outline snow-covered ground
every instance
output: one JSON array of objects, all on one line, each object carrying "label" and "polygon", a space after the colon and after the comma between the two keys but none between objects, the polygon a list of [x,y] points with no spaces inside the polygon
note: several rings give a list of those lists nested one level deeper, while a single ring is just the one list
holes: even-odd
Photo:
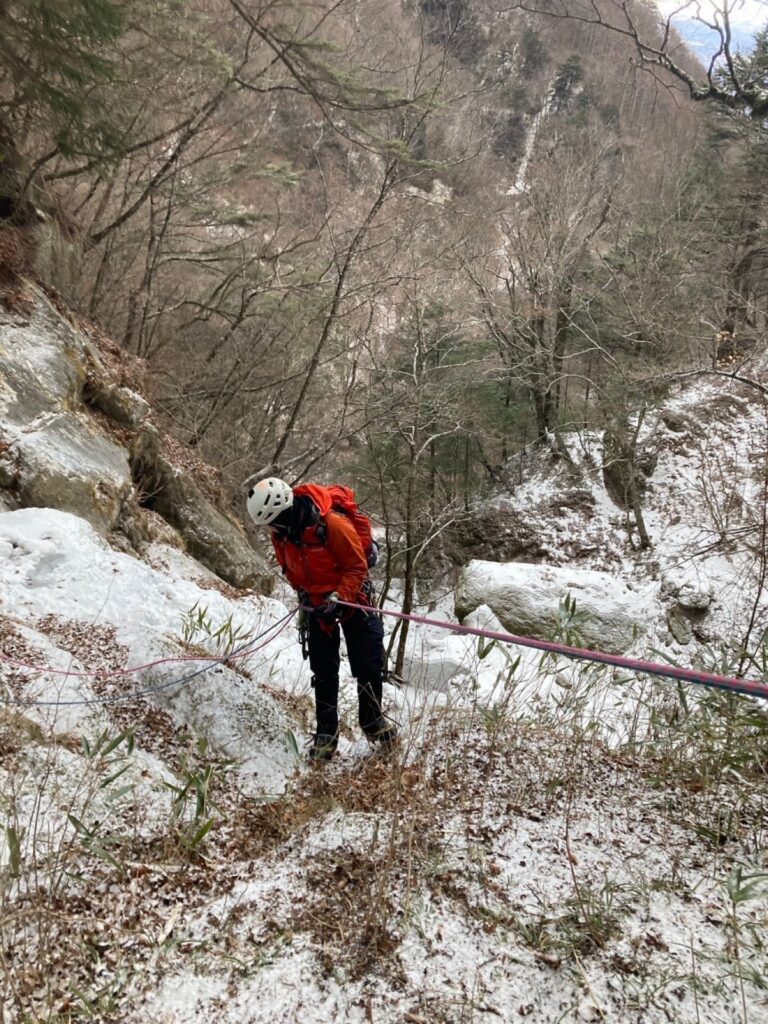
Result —
[{"label": "snow-covered ground", "polygon": [[[167,1024],[300,1024],[464,1024],[487,1021],[755,1024],[768,1020],[765,805],[768,728],[762,709],[717,695],[681,694],[674,684],[622,677],[432,628],[412,628],[402,686],[386,686],[386,711],[400,724],[402,740],[394,756],[372,755],[356,728],[354,681],[342,676],[344,727],[338,755],[330,765],[309,769],[300,754],[313,717],[309,673],[297,646],[290,594],[278,587],[275,598],[238,594],[176,548],[155,543],[142,559],[111,548],[84,519],[48,508],[0,513],[0,695],[8,702],[0,712],[0,958],[4,969],[0,1020],[88,1020]],[[754,526],[764,425],[759,407],[702,386],[684,391],[649,428],[658,456],[644,506],[652,550],[631,551],[623,515],[609,497],[597,468],[596,438],[573,439],[572,456],[593,495],[588,515],[566,508],[537,518],[552,562],[613,571],[637,597],[637,618],[671,598],[707,605],[690,643],[679,643],[661,622],[642,642],[686,664],[742,625],[745,610],[755,606],[755,559],[738,539]],[[544,467],[500,504],[539,510],[553,501],[562,482]],[[229,653],[258,636],[248,653],[224,663],[178,660]],[[465,622],[500,628],[489,607],[477,607]],[[429,615],[454,622],[453,598],[446,594]],[[706,404],[722,404],[722,416],[700,420]]]},{"label": "snow-covered ground", "polygon": [[[749,1021],[768,1019],[758,978],[766,905],[757,898],[740,904],[735,927],[727,894],[735,855],[747,856],[740,841],[727,852],[704,835],[712,806],[650,783],[642,761],[615,755],[590,730],[599,698],[602,726],[622,708],[610,686],[598,697],[588,677],[545,670],[538,655],[483,649],[475,640],[430,629],[411,641],[411,666],[424,670],[403,689],[387,688],[388,708],[404,728],[403,746],[393,761],[372,757],[350,729],[333,765],[290,776],[279,750],[238,750],[236,720],[261,688],[307,706],[308,682],[291,632],[246,663],[249,680],[227,668],[125,705],[18,707],[18,712],[57,740],[9,751],[2,780],[8,823],[21,838],[23,865],[34,832],[40,878],[6,883],[3,905],[35,907],[38,917],[6,933],[46,967],[45,977],[10,958],[11,975],[41,1020],[82,1011],[95,1020],[181,1022],[447,1022],[494,1020],[741,1021],[745,1018],[730,944],[739,937]],[[231,620],[233,630],[260,631],[283,617],[286,606],[260,597],[235,600],[210,589],[198,566],[172,549],[153,551],[154,568],[109,549],[81,519],[48,510],[28,510],[1,516],[4,647],[15,660],[71,671],[108,670],[177,654],[190,609],[204,601],[213,624]],[[179,847],[169,786],[180,784],[178,729],[208,735],[213,745],[239,759],[239,773],[223,775],[216,788],[217,824],[198,851]],[[180,678],[187,666],[170,663],[135,679],[119,677],[97,682],[6,667],[5,682],[17,698],[96,700]],[[136,725],[137,747],[87,759],[73,740]],[[275,783],[263,764],[269,758],[287,791],[277,802],[259,799]],[[347,677],[341,702],[354,721],[353,692]],[[65,884],[55,866],[63,860],[78,867]],[[124,768],[117,799],[106,781]],[[486,608],[469,621],[498,626]],[[72,824],[70,815],[96,836],[93,843]]]}]

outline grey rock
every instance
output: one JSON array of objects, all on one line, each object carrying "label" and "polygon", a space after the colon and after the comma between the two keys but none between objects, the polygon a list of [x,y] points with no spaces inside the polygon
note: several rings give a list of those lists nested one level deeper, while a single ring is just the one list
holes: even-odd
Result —
[{"label": "grey rock", "polygon": [[275,575],[251,546],[239,528],[206,499],[190,475],[174,466],[163,452],[159,435],[154,430],[144,429],[136,438],[131,453],[134,478],[143,494],[142,502],[162,517],[181,534],[191,555],[216,574],[234,586],[243,588],[258,587],[265,593],[271,592]]},{"label": "grey rock", "polygon": [[13,460],[6,458],[0,457],[0,487],[5,488],[9,488],[13,486],[16,480],[16,467]]},{"label": "grey rock", "polygon": [[713,589],[709,583],[702,586],[698,586],[691,583],[686,583],[679,589],[677,597],[679,604],[684,608],[698,610],[703,610],[709,607],[713,598]]},{"label": "grey rock", "polygon": [[693,565],[680,568],[676,567],[669,567],[663,576],[661,594],[671,596],[682,608],[699,611],[703,611],[709,608],[714,598],[715,589],[712,580],[706,571],[699,567]]},{"label": "grey rock", "polygon": [[137,393],[128,387],[99,380],[90,387],[88,397],[89,403],[100,410],[116,422],[129,427],[137,427],[147,419],[151,410],[148,402]]},{"label": "grey rock", "polygon": [[43,413],[62,408],[70,410],[79,405],[80,395],[86,375],[85,351],[71,327],[46,303],[36,302],[30,323],[22,327],[11,324],[0,324],[0,364],[2,368],[2,387],[0,391],[0,415],[7,422],[23,426]]},{"label": "grey rock", "polygon": [[677,642],[684,646],[691,642],[693,638],[693,631],[692,624],[683,611],[679,606],[676,606],[668,612],[667,619],[667,624],[672,635]]},{"label": "grey rock", "polygon": [[38,416],[25,430],[19,432],[14,446],[19,466],[17,483],[19,498],[23,506],[56,508],[83,517],[101,532],[108,532],[115,525],[122,505],[132,490],[132,481],[126,451],[95,430],[85,417],[66,412]]},{"label": "grey rock", "polygon": [[116,526],[116,531],[128,540],[131,549],[135,552],[142,552],[148,547],[154,544],[163,544],[174,548],[183,549],[184,545],[183,538],[163,517],[153,510],[140,506],[134,500],[123,504]]},{"label": "grey rock", "polygon": [[[462,570],[457,590],[456,611],[461,620],[470,612],[484,604],[490,608],[507,630],[515,634],[543,639],[551,637],[558,627],[561,600],[568,594],[575,600],[577,612],[584,614],[576,624],[585,645],[611,652],[626,651],[660,611],[609,573],[539,564],[472,561]],[[639,608],[645,609],[641,620]]]}]

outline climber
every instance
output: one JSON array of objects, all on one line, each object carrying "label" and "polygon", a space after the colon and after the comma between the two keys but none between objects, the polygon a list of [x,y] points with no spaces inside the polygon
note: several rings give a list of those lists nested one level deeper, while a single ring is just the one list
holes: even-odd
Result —
[{"label": "climber", "polygon": [[[370,538],[370,522],[355,506],[351,490],[305,483],[293,489],[281,479],[270,477],[259,481],[248,491],[247,510],[255,524],[270,526],[275,554],[285,577],[298,594],[301,605],[309,607],[308,650],[316,708],[316,730],[309,747],[309,760],[318,761],[329,760],[337,748],[339,727],[338,706],[341,625],[345,638],[351,671],[357,682],[360,727],[369,740],[388,748],[393,745],[398,731],[382,714],[382,686],[384,666],[383,625],[372,604],[372,588],[368,572],[370,556],[363,547],[366,530],[355,525],[367,519]],[[333,498],[336,492],[352,495],[345,511]],[[371,611],[346,608],[339,601],[371,606]]]}]

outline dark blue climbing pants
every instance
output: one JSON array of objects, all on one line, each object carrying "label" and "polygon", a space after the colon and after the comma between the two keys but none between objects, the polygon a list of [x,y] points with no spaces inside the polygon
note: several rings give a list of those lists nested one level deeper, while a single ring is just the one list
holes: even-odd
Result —
[{"label": "dark blue climbing pants", "polygon": [[381,717],[382,685],[384,665],[383,624],[380,616],[373,612],[355,610],[351,616],[340,624],[335,624],[331,632],[324,629],[314,615],[309,616],[308,652],[314,685],[318,734],[336,735],[338,731],[338,702],[340,655],[340,627],[344,633],[351,672],[357,681],[360,728],[366,733],[376,731]]}]

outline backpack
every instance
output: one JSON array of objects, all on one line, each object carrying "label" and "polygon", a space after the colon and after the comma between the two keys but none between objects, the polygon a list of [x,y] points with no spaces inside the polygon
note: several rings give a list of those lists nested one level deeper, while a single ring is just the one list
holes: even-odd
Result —
[{"label": "backpack", "polygon": [[350,520],[361,542],[369,569],[373,568],[379,561],[379,547],[373,537],[371,519],[357,504],[354,491],[348,487],[337,484],[328,486],[316,484],[304,484],[294,488],[295,495],[307,495],[316,504],[323,517],[330,511],[344,515]]}]

